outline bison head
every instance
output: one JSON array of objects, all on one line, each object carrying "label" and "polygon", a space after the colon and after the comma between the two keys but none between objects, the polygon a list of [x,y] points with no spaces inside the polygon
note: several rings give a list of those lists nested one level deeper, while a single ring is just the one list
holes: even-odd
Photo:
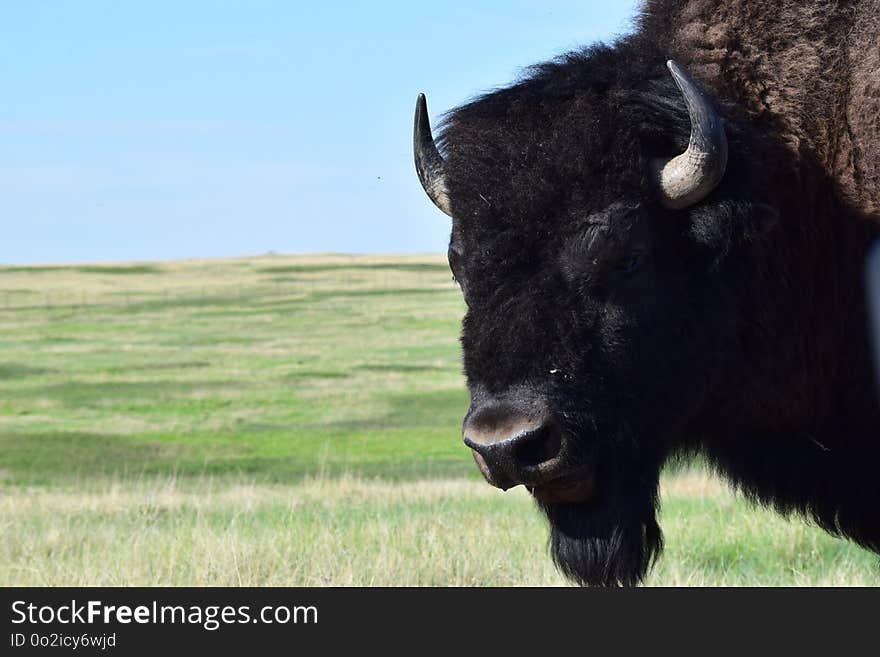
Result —
[{"label": "bison head", "polygon": [[499,488],[526,485],[550,520],[552,556],[565,575],[586,584],[633,584],[642,579],[663,541],[656,517],[659,470],[671,455],[692,449],[706,405],[721,394],[729,364],[739,357],[737,327],[748,313],[741,290],[751,271],[761,266],[760,239],[768,208],[747,200],[748,176],[742,158],[728,157],[725,130],[710,101],[674,62],[667,63],[673,76],[624,76],[610,67],[589,69],[569,63],[550,66],[516,85],[485,96],[450,113],[435,145],[423,95],[417,101],[414,132],[415,166],[427,195],[453,220],[448,262],[469,306],[463,322],[462,346],[471,402],[462,434],[486,480]]}]

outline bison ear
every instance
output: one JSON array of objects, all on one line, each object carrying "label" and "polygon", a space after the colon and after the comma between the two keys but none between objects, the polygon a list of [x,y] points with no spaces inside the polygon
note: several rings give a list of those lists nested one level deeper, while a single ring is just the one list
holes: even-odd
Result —
[{"label": "bison ear", "polygon": [[739,200],[725,200],[692,210],[689,234],[694,241],[718,252],[729,252],[741,246],[759,242],[778,225],[779,216],[777,210],[771,206],[763,203]]}]

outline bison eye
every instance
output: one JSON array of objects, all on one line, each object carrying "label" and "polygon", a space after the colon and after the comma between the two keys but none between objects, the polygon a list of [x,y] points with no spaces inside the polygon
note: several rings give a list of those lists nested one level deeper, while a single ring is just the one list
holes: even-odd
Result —
[{"label": "bison eye", "polygon": [[456,249],[450,247],[447,253],[449,265],[453,275],[454,280],[460,281],[461,275],[461,266],[462,254]]},{"label": "bison eye", "polygon": [[463,255],[459,249],[450,246],[448,253],[448,260],[452,274],[453,279],[459,286],[465,299],[466,303],[468,303],[467,292],[467,288],[462,265]]}]

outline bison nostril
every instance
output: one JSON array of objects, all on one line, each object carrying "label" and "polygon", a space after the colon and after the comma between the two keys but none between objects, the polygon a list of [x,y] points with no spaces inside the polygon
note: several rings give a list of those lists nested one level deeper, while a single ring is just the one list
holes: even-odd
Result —
[{"label": "bison nostril", "polygon": [[560,428],[553,420],[546,406],[535,404],[523,410],[506,404],[497,403],[473,409],[465,420],[463,428],[464,443],[473,450],[476,462],[487,481],[495,486],[506,489],[516,485],[541,481],[550,476],[561,463],[560,455],[564,450],[564,439]]},{"label": "bison nostril", "polygon": [[546,424],[539,427],[518,439],[514,447],[514,456],[517,467],[520,471],[525,472],[538,467],[558,457],[562,449],[562,440],[560,431],[553,424]]}]

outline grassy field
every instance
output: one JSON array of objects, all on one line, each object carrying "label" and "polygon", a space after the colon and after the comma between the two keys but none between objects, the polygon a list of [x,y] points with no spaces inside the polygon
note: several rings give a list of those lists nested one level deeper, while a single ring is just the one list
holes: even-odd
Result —
[{"label": "grassy field", "polygon": [[[267,256],[247,259],[52,267],[0,267],[0,584],[339,585],[405,584],[518,585],[564,584],[547,556],[545,523],[521,489],[502,493],[483,484],[459,436],[460,421],[467,405],[456,338],[463,305],[442,257]],[[746,504],[701,470],[664,476],[662,520],[668,547],[648,584],[838,584],[880,584],[877,557],[796,520],[788,521]]]}]

